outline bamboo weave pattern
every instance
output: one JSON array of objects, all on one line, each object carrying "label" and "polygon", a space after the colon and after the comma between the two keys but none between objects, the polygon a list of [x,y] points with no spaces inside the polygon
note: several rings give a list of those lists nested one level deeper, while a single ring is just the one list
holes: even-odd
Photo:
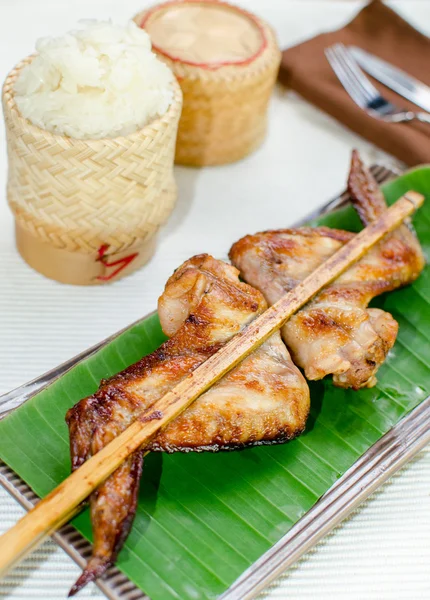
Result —
[{"label": "bamboo weave pattern", "polygon": [[[222,3],[227,10],[233,9],[257,23],[265,40],[265,46],[256,58],[243,64],[221,66],[217,68],[191,65],[171,58],[160,51],[159,56],[172,70],[178,79],[183,93],[183,109],[179,125],[175,161],[180,164],[198,166],[228,163],[238,160],[255,150],[262,142],[265,136],[267,125],[267,108],[279,68],[281,53],[273,30],[266,22],[241,9]],[[138,14],[133,18],[137,24],[148,24],[156,13],[153,8]],[[160,5],[160,10],[169,10],[169,3]]]},{"label": "bamboo weave pattern", "polygon": [[74,139],[45,131],[31,124],[19,114],[13,97],[13,84],[20,70],[30,59],[26,59],[9,74],[3,87],[3,103],[6,126],[9,166],[7,197],[19,228],[56,248],[73,252],[94,254],[103,244],[109,247],[109,253],[121,252],[130,248],[135,248],[151,239],[170,213],[176,200],[176,187],[173,175],[173,163],[177,129],[182,103],[181,91],[175,80],[173,102],[165,115],[149,124],[139,131],[124,137],[89,140]]}]

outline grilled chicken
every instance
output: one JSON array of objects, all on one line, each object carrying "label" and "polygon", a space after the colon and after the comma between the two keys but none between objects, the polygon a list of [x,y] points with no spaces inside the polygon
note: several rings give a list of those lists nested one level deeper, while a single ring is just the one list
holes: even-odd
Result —
[{"label": "grilled chicken", "polygon": [[[332,373],[334,384],[340,387],[358,389],[375,385],[377,371],[395,342],[399,325],[390,314],[379,309],[367,307],[372,298],[412,282],[417,278],[424,266],[423,256],[418,240],[405,224],[383,239],[383,240],[333,283],[325,288],[308,304],[291,318],[282,329],[282,335],[296,364],[302,368],[308,380],[317,380]],[[229,255],[233,264],[239,269],[245,281],[261,290],[269,304],[273,304],[284,294],[293,288],[350,239],[354,234],[344,231],[319,227],[268,231],[244,237],[233,245]],[[354,151],[352,159],[348,188],[354,205],[364,225],[376,219],[386,208],[385,200],[374,179]]]},{"label": "grilled chicken", "polygon": [[[67,414],[71,445],[72,468],[77,469],[87,458],[96,453],[135,420],[153,414],[152,404],[267,308],[262,294],[248,284],[239,282],[237,269],[207,255],[199,255],[185,262],[168,281],[159,302],[159,316],[164,331],[170,338],[156,351],[107,381],[102,381],[97,392],[74,406]],[[183,413],[160,433],[144,450],[179,451],[226,450],[261,444],[279,443],[293,438],[303,431],[309,409],[309,391],[306,381],[293,363],[277,331],[271,338],[198,399]],[[115,559],[130,529],[135,511],[143,458],[143,448],[128,458],[91,497],[91,514],[94,536],[93,554],[85,570],[71,590],[71,595],[102,574]]]}]

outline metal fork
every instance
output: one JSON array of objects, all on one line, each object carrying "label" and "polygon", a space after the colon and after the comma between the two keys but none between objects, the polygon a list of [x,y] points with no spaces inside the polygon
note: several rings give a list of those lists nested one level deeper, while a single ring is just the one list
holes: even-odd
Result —
[{"label": "metal fork", "polygon": [[373,85],[361,69],[347,48],[343,44],[339,43],[325,49],[326,56],[330,64],[344,88],[357,105],[373,117],[387,122],[400,123],[415,120],[426,123],[430,123],[430,114],[423,112],[415,112],[408,110],[402,110],[385,99]]}]

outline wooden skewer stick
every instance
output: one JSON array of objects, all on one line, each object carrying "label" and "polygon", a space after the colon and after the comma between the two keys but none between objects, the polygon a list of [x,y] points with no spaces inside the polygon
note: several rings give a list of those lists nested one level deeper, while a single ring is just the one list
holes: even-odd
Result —
[{"label": "wooden skewer stick", "polygon": [[47,536],[64,523],[79,510],[80,505],[132,452],[148,443],[157,433],[187,408],[190,404],[267,339],[320,290],[336,278],[362,256],[384,236],[397,227],[423,203],[424,197],[414,192],[408,192],[391,207],[376,221],[360,232],[302,282],[251,323],[159,400],[138,420],[73,473],[0,538],[0,576],[4,573]]}]

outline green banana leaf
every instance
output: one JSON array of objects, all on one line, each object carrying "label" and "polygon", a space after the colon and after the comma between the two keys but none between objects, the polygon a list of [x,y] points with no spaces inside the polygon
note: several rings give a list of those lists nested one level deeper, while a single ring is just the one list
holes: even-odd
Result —
[{"label": "green banana leaf", "polygon": [[[377,305],[391,312],[400,324],[399,336],[393,351],[379,372],[378,387],[357,392],[335,388],[329,379],[311,384],[312,408],[306,431],[301,437],[285,445],[255,448],[239,452],[212,454],[151,455],[146,457],[137,513],[132,531],[118,560],[118,567],[154,600],[193,600],[214,598],[226,590],[239,575],[286,533],[289,529],[369,447],[430,393],[430,271],[428,267],[415,284],[378,299]],[[109,377],[158,347],[164,339],[156,314],[134,326],[90,358],[84,361],[0,422],[0,457],[42,498],[70,473],[68,433],[64,418],[67,409],[96,390],[101,378]],[[410,188],[427,195],[427,202],[415,217],[414,223],[426,255],[430,257],[430,167],[421,167],[384,186],[387,201],[391,203]],[[353,209],[347,208],[317,221],[333,227],[358,230],[360,225]],[[72,522],[84,536],[91,540],[89,513],[87,509]]]}]

